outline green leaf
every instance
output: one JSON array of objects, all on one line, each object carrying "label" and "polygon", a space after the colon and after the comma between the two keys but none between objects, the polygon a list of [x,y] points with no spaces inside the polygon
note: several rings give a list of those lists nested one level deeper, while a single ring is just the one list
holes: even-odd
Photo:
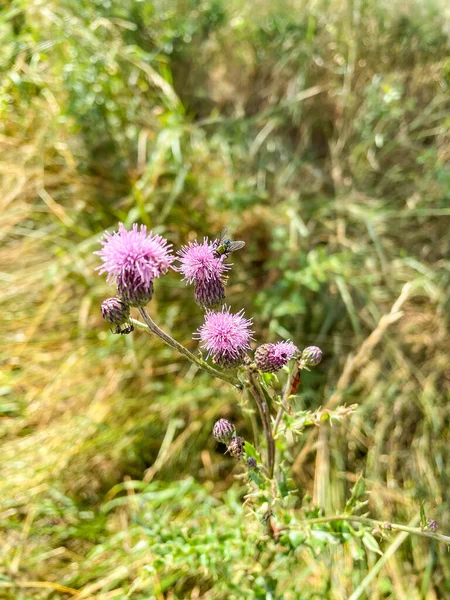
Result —
[{"label": "green leaf", "polygon": [[262,379],[265,385],[270,386],[270,387],[273,386],[273,383],[278,381],[278,379],[276,375],[272,373],[262,373]]},{"label": "green leaf", "polygon": [[252,457],[256,459],[258,463],[262,462],[259,454],[252,444],[247,441],[245,441],[244,449],[246,454],[248,457]]},{"label": "green leaf", "polygon": [[266,485],[266,482],[264,478],[260,475],[258,471],[254,470],[249,470],[249,478],[261,489],[265,489]]},{"label": "green leaf", "polygon": [[382,555],[382,553],[379,547],[378,543],[371,533],[367,531],[365,531],[362,538],[363,543],[366,547],[368,549],[380,555]]},{"label": "green leaf", "polygon": [[354,509],[357,504],[359,499],[365,494],[365,483],[361,472],[352,490],[351,495],[345,506],[345,512],[350,512]]}]

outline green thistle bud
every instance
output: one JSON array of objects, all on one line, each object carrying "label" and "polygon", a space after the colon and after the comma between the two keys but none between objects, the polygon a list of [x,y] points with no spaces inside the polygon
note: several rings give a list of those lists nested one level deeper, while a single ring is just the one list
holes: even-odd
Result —
[{"label": "green thistle bud", "polygon": [[142,307],[147,305],[153,297],[154,287],[152,280],[148,285],[141,283],[135,283],[130,280],[125,286],[123,282],[118,282],[117,287],[117,292],[121,299],[132,307]]},{"label": "green thistle bud", "polygon": [[303,350],[301,357],[301,361],[304,366],[314,367],[318,365],[321,361],[323,355],[321,349],[315,346],[310,346]]},{"label": "green thistle bud", "polygon": [[231,440],[235,433],[235,429],[232,423],[226,419],[220,419],[214,424],[213,431],[213,436],[220,442],[227,444]]},{"label": "green thistle bud", "polygon": [[439,527],[439,526],[436,520],[431,519],[427,519],[426,524],[426,528],[431,531],[434,532],[436,532]]},{"label": "green thistle bud", "polygon": [[134,329],[133,325],[129,322],[130,314],[130,309],[128,305],[119,298],[113,297],[102,302],[101,306],[101,310],[104,320],[110,324],[112,332],[118,334],[125,334],[130,333]]},{"label": "green thistle bud", "polygon": [[225,298],[225,291],[224,286],[220,277],[211,277],[211,279],[195,281],[194,284],[194,298],[197,304],[203,308],[216,308],[222,304]]},{"label": "green thistle bud", "polygon": [[238,436],[230,440],[228,447],[228,451],[230,455],[237,459],[242,458],[244,451],[244,446],[245,442],[244,438]]},{"label": "green thistle bud", "polygon": [[250,457],[248,458],[247,459],[247,467],[252,470],[257,468],[257,461],[254,457]]}]

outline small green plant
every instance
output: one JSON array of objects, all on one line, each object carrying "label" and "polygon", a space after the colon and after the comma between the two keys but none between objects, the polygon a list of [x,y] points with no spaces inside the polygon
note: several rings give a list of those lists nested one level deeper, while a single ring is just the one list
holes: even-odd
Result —
[{"label": "small green plant", "polygon": [[[322,408],[313,411],[295,410],[292,403],[298,391],[303,371],[318,367],[323,357],[321,349],[313,345],[301,350],[290,340],[261,344],[251,353],[252,320],[244,317],[243,309],[235,314],[224,304],[226,276],[232,266],[225,262],[233,251],[243,247],[245,242],[230,242],[224,230],[219,239],[194,241],[183,247],[175,257],[170,244],[160,235],[148,234],[145,226],[135,224],[130,232],[121,224],[114,234],[107,233],[98,252],[104,262],[99,271],[108,273],[108,280],[115,283],[118,297],[105,300],[102,305],[103,318],[112,326],[112,333],[129,335],[135,327],[146,329],[200,368],[231,385],[239,392],[245,391],[259,413],[259,424],[253,419],[254,439],[250,441],[239,435],[231,422],[223,417],[215,423],[212,434],[233,458],[241,462],[243,471],[247,476],[249,490],[245,502],[276,542],[289,547],[308,543],[314,549],[326,540],[352,542],[356,549],[361,544],[371,551],[382,554],[376,537],[383,539],[392,531],[401,531],[426,537],[450,544],[450,537],[437,533],[438,525],[435,520],[426,518],[423,506],[421,510],[420,527],[383,522],[370,518],[364,511],[367,504],[364,481],[359,477],[341,513],[337,515],[322,515],[320,508],[299,503],[298,492],[293,485],[283,455],[289,437],[298,437],[307,426],[322,427],[326,422],[333,423],[346,418],[356,410],[357,405]],[[154,294],[154,280],[167,273],[170,268],[182,274],[189,285],[193,283],[195,301],[205,312],[203,324],[194,335],[208,354],[197,356],[163,330],[153,321],[146,308]],[[130,317],[130,306],[138,308],[142,321]],[[283,387],[277,374],[283,371],[287,376]],[[243,408],[248,405],[241,395],[239,400]]]}]

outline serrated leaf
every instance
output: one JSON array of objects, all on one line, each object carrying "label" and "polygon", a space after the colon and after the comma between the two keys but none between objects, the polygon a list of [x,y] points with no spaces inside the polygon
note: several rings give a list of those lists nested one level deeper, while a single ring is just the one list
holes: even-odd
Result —
[{"label": "serrated leaf", "polygon": [[271,373],[262,373],[262,379],[264,383],[268,386],[272,386],[274,382],[278,382],[278,378],[275,374]]},{"label": "serrated leaf", "polygon": [[265,487],[266,482],[265,481],[257,471],[251,470],[249,472],[249,477],[260,489],[264,489]]},{"label": "serrated leaf", "polygon": [[345,506],[345,513],[353,510],[357,504],[359,499],[364,495],[366,489],[365,484],[363,477],[361,472],[353,488],[352,489],[351,496],[347,502]]},{"label": "serrated leaf", "polygon": [[382,553],[379,547],[378,543],[371,533],[365,531],[362,538],[363,543],[366,548],[380,555],[382,555]]},{"label": "serrated leaf", "polygon": [[262,462],[259,454],[252,444],[247,441],[245,441],[244,449],[246,454],[248,457],[252,457],[256,459],[258,463]]}]

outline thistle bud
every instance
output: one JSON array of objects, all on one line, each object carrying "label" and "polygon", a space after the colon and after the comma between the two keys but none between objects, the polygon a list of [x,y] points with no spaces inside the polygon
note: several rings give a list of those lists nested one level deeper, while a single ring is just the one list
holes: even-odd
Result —
[{"label": "thistle bud", "polygon": [[153,296],[154,290],[154,286],[152,281],[148,284],[138,281],[133,282],[131,278],[129,277],[118,282],[117,287],[117,291],[120,298],[130,306],[135,307],[144,307],[149,303]]},{"label": "thistle bud", "polygon": [[230,455],[237,459],[242,458],[244,451],[244,446],[245,442],[244,438],[238,436],[230,440],[228,447],[228,451]]},{"label": "thistle bud", "polygon": [[214,424],[213,431],[213,436],[220,442],[227,444],[231,440],[235,433],[235,429],[232,423],[226,419],[220,419]]},{"label": "thistle bud", "polygon": [[213,358],[213,362],[219,366],[225,369],[229,369],[236,368],[243,364],[246,354],[242,351],[237,353],[233,355],[226,351],[216,354]]},{"label": "thistle bud", "polygon": [[291,341],[284,341],[280,342],[264,344],[258,347],[255,352],[255,363],[258,369],[267,373],[272,373],[278,371],[288,363],[294,356],[298,354],[298,349]]},{"label": "thistle bud", "polygon": [[323,355],[321,349],[315,346],[310,346],[303,350],[301,357],[301,361],[304,366],[314,367],[318,365],[321,361]]},{"label": "thistle bud", "polygon": [[194,298],[197,304],[203,308],[210,309],[219,307],[223,302],[225,298],[225,289],[222,281],[219,276],[204,280],[194,280]]},{"label": "thistle bud", "polygon": [[256,469],[257,465],[257,461],[254,457],[250,457],[248,458],[247,459],[247,467],[252,470],[252,469]]},{"label": "thistle bud", "polygon": [[439,526],[436,520],[431,519],[427,519],[426,524],[426,528],[431,531],[434,532],[436,532]]},{"label": "thistle bud", "polygon": [[129,322],[130,314],[130,309],[128,305],[119,298],[113,297],[102,302],[101,309],[103,319],[111,325],[111,331],[117,334],[121,333],[123,334],[130,333],[134,329],[133,325]]}]

